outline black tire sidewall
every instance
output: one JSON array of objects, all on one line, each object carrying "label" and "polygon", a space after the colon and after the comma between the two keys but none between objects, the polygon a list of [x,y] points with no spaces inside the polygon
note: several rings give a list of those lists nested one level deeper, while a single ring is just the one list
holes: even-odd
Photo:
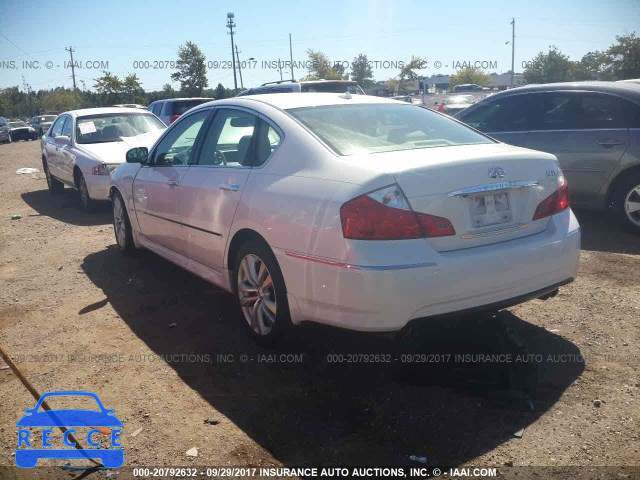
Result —
[{"label": "black tire sidewall", "polygon": [[[86,182],[82,173],[80,173],[78,179],[78,189],[80,200],[81,207],[86,211],[90,213],[94,211],[95,207],[95,202],[91,199]],[[83,198],[82,194],[83,184],[86,195],[86,203],[81,199]]]},{"label": "black tire sidewall", "polygon": [[[131,253],[135,251],[135,245],[133,239],[132,229],[130,221],[124,200],[119,192],[115,191],[112,198],[112,214],[113,220],[114,234],[116,238],[116,243],[120,251],[127,254]],[[124,217],[125,235],[125,245],[123,246],[119,243],[116,230],[114,209],[116,198],[120,201],[122,205]]]},{"label": "black tire sidewall", "polygon": [[51,175],[48,165],[47,161],[43,158],[43,168],[45,171],[45,175],[47,180],[48,188],[51,194],[55,194],[54,195],[62,193],[64,188],[64,184]]},{"label": "black tire sidewall", "polygon": [[628,230],[634,233],[640,234],[640,226],[631,222],[626,213],[625,206],[625,201],[628,194],[632,189],[640,186],[640,174],[635,174],[622,181],[615,191],[613,205],[617,216],[620,222],[622,222]]},{"label": "black tire sidewall", "polygon": [[[253,339],[262,346],[269,347],[274,346],[292,326],[289,309],[286,287],[282,273],[275,257],[270,248],[262,242],[251,240],[241,246],[234,261],[233,269],[232,288],[239,306],[241,319],[247,330]],[[253,331],[246,320],[239,303],[239,297],[237,289],[237,283],[239,267],[242,260],[247,254],[252,254],[258,256],[266,265],[272,278],[275,289],[277,305],[276,321],[271,331],[266,335],[259,335]]]}]

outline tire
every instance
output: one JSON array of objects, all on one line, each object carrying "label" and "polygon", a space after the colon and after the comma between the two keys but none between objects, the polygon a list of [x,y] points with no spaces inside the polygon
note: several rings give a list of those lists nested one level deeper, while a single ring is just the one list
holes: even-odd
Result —
[{"label": "tire", "polygon": [[240,247],[235,259],[233,269],[233,278],[235,294],[240,306],[241,315],[253,340],[260,345],[269,347],[275,345],[292,326],[285,284],[282,274],[276,259],[269,247],[262,242],[251,240]]},{"label": "tire", "polygon": [[136,249],[133,239],[132,229],[125,203],[121,195],[118,191],[115,191],[112,197],[113,225],[117,244],[119,249],[122,253],[129,254],[133,253]]},{"label": "tire", "polygon": [[83,210],[88,213],[94,212],[96,208],[96,203],[90,196],[86,182],[82,173],[77,173],[77,184],[80,200],[80,205]]},{"label": "tire", "polygon": [[619,184],[614,194],[613,201],[613,207],[619,220],[627,229],[636,234],[640,234],[640,210],[634,210],[635,207],[640,206],[640,174],[635,174],[624,180]]},{"label": "tire", "polygon": [[64,189],[64,184],[50,174],[47,161],[44,158],[42,162],[43,164],[43,169],[45,173],[46,178],[49,191],[52,195],[57,195],[62,193]]}]

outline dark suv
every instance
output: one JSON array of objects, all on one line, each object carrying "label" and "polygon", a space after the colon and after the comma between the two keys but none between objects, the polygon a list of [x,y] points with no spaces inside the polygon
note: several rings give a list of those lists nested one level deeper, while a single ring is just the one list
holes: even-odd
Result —
[{"label": "dark suv", "polygon": [[278,93],[307,92],[340,93],[365,94],[361,87],[355,81],[341,80],[324,80],[302,81],[282,80],[284,81],[270,82],[263,84],[259,87],[251,88],[239,93],[237,96]]},{"label": "dark suv", "polygon": [[184,113],[194,107],[203,103],[209,102],[215,100],[212,98],[174,98],[155,101],[149,105],[148,110],[158,117],[167,125],[169,125],[179,118]]}]

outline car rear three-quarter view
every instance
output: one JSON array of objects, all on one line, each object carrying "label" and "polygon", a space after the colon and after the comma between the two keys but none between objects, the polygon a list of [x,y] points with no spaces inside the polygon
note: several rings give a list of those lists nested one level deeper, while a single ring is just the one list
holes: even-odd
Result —
[{"label": "car rear three-quarter view", "polygon": [[566,180],[553,155],[501,144],[441,114],[389,100],[346,94],[293,94],[240,97],[201,105],[176,122],[149,152],[130,151],[129,162],[116,170],[111,181],[116,235],[120,248],[146,247],[237,295],[246,324],[256,339],[271,343],[291,324],[313,321],[361,331],[397,331],[414,321],[475,310],[496,310],[538,297],[548,297],[576,277],[580,244],[580,228],[569,206]]}]

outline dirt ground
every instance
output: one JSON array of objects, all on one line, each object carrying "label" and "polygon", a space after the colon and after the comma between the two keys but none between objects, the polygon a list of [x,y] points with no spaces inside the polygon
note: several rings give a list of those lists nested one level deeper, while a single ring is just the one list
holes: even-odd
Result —
[{"label": "dirt ground", "polygon": [[[551,478],[587,478],[590,466],[640,466],[640,238],[624,232],[604,214],[577,212],[584,230],[579,278],[548,301],[534,300],[489,318],[480,316],[425,322],[402,337],[356,333],[315,325],[304,325],[278,350],[260,349],[249,340],[232,297],[149,252],[126,258],[116,250],[109,205],[95,214],[83,213],[71,188],[55,198],[48,194],[44,173],[16,175],[18,167],[41,167],[38,141],[0,145],[0,343],[39,392],[62,390],[94,391],[123,423],[122,440],[126,466],[422,466],[408,456],[427,456],[427,465],[495,467],[514,471],[517,478],[533,478],[531,467],[559,467],[542,469]],[[14,465],[18,420],[36,401],[0,359],[0,467]],[[48,471],[4,469],[1,478],[57,478],[61,468]],[[624,469],[616,476],[604,468],[602,478],[640,478],[640,469]],[[81,478],[81,472],[65,471],[58,478]],[[63,465],[64,461],[41,460],[39,465]],[[86,478],[107,478],[104,471]],[[196,446],[197,458],[185,453]],[[478,354],[495,356],[490,363]],[[521,439],[513,434],[524,428]]]}]

